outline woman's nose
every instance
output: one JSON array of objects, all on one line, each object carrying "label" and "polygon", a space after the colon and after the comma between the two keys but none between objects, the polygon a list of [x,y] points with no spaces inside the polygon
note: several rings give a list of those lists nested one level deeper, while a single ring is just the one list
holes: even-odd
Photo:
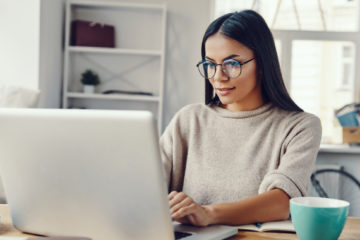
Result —
[{"label": "woman's nose", "polygon": [[213,78],[214,81],[224,81],[229,80],[229,77],[223,72],[222,65],[217,65],[216,68],[215,74]]}]

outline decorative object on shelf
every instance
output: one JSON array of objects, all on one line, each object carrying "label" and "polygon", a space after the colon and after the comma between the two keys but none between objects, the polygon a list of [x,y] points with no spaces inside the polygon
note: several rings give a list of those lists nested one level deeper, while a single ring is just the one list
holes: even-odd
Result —
[{"label": "decorative object on shelf", "polygon": [[94,72],[88,69],[82,74],[82,78],[81,81],[83,85],[83,92],[86,93],[94,93],[95,91],[95,86],[99,84],[100,84],[100,80],[97,74]]},{"label": "decorative object on shelf", "polygon": [[73,20],[71,27],[71,45],[78,46],[108,47],[113,48],[115,47],[115,30],[114,26],[108,25],[101,23],[87,21],[79,20]]}]

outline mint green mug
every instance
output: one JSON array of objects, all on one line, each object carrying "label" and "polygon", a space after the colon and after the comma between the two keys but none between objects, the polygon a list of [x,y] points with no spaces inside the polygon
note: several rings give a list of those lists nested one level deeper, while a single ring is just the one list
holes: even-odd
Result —
[{"label": "mint green mug", "polygon": [[349,202],[341,200],[335,199],[315,197],[299,197],[290,199],[290,211],[292,220],[297,234],[300,240],[337,240],[345,224],[349,209]]}]

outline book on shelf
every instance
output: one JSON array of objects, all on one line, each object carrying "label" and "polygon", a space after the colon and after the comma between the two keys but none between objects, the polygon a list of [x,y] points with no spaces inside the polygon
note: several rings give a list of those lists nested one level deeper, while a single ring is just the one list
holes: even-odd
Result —
[{"label": "book on shelf", "polygon": [[352,127],[359,126],[358,113],[359,115],[360,109],[360,104],[356,103],[350,103],[352,104],[348,104],[339,109],[335,111],[335,114],[338,120],[342,127]]},{"label": "book on shelf", "polygon": [[245,225],[239,225],[238,228],[240,230],[252,231],[263,232],[295,232],[295,229],[293,224],[291,220],[287,220],[283,221],[276,221],[261,223],[257,223]]}]

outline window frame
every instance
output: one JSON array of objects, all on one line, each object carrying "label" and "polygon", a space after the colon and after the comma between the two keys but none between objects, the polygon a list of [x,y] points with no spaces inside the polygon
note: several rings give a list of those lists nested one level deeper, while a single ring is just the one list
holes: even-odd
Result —
[{"label": "window frame", "polygon": [[353,77],[354,77],[353,82],[355,91],[353,97],[355,102],[359,102],[360,98],[360,91],[355,90],[360,88],[360,69],[356,67],[360,65],[360,32],[351,32],[325,31],[283,30],[275,30],[271,29],[274,39],[281,41],[279,53],[281,54],[280,59],[281,68],[284,79],[285,84],[289,92],[291,92],[291,84],[292,62],[292,52],[293,42],[297,40],[322,41],[337,41],[343,42],[345,41],[354,43],[355,49],[354,64],[355,68]]}]

